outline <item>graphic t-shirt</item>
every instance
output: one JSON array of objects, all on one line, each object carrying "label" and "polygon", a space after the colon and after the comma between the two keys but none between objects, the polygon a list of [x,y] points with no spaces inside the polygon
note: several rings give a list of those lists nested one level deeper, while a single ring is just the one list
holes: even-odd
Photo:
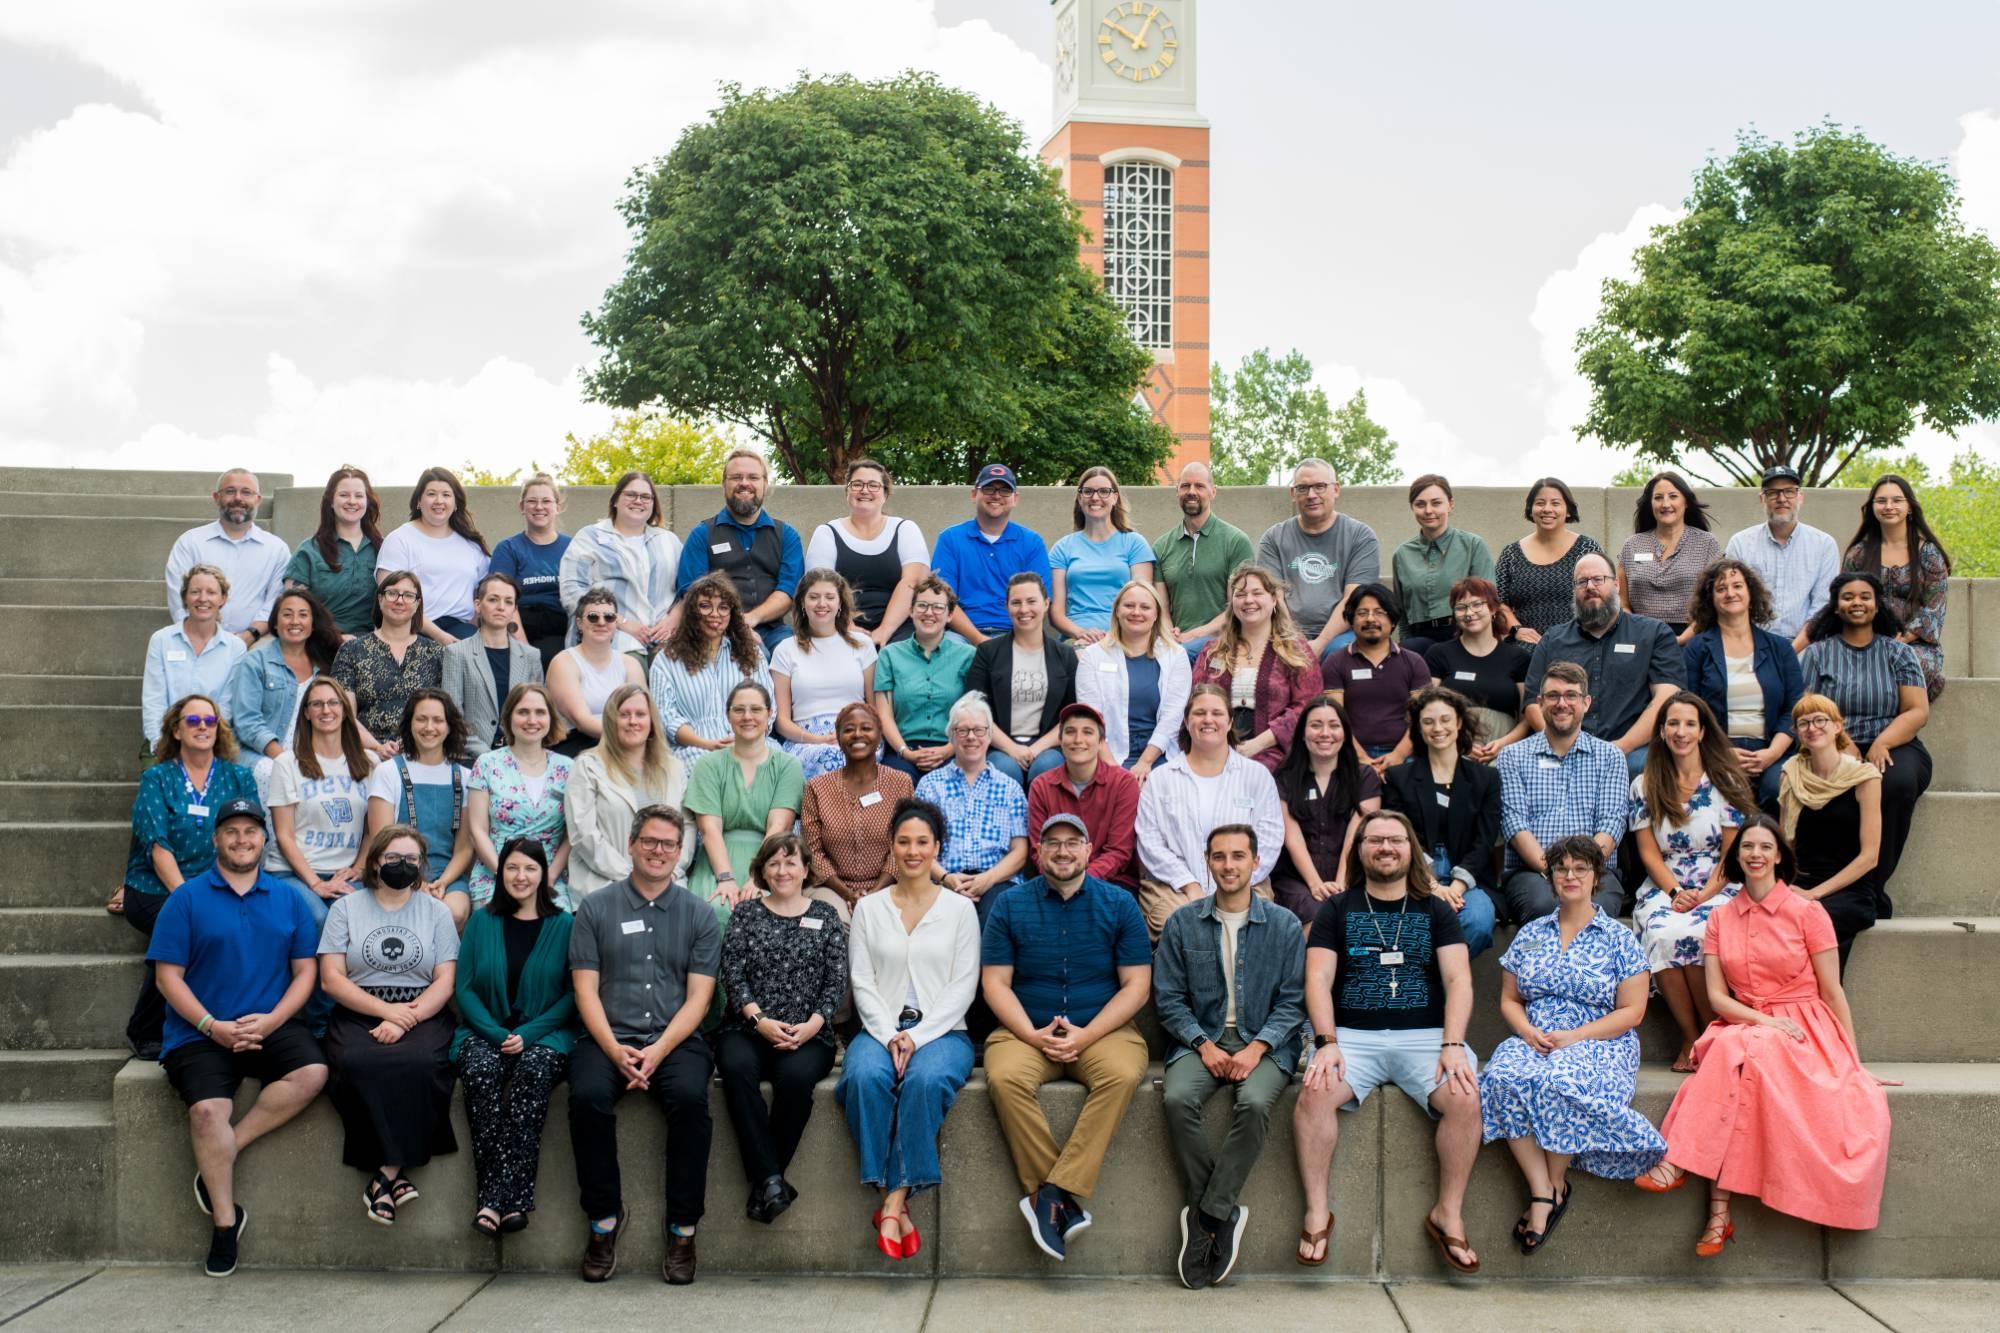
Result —
[{"label": "graphic t-shirt", "polygon": [[[1444,990],[1437,958],[1438,948],[1466,943],[1453,909],[1435,895],[1421,903],[1406,898],[1391,905],[1370,899],[1364,887],[1356,887],[1321,904],[1308,937],[1308,948],[1328,948],[1336,954],[1335,1015],[1338,1027],[1373,1031],[1442,1028],[1444,1021]],[[1396,953],[1403,955],[1400,964],[1392,961]]]},{"label": "graphic t-shirt", "polygon": [[361,987],[428,987],[439,964],[457,960],[460,939],[447,906],[424,893],[412,893],[402,908],[392,912],[383,909],[373,891],[358,889],[332,903],[321,937],[318,954],[345,954],[349,980]]},{"label": "graphic t-shirt", "polygon": [[[306,778],[301,774],[296,753],[288,750],[274,762],[269,772],[265,796],[266,807],[293,806],[294,838],[311,868],[323,874],[353,864],[358,856],[366,824],[366,777],[358,781],[350,776],[345,757],[318,757],[322,778]],[[292,875],[273,836],[266,850],[263,869],[274,874]]]},{"label": "graphic t-shirt", "polygon": [[1340,515],[1330,528],[1316,535],[1303,532],[1294,518],[1268,528],[1259,542],[1258,563],[1283,574],[1288,605],[1302,632],[1313,637],[1322,630],[1335,609],[1343,603],[1346,586],[1380,580],[1380,549],[1376,534],[1367,525],[1347,515]]}]

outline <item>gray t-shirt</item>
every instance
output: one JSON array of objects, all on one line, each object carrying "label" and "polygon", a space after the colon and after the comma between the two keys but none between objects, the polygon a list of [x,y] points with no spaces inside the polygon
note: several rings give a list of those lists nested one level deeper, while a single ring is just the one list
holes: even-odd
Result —
[{"label": "gray t-shirt", "polygon": [[689,974],[718,975],[722,933],[711,906],[684,888],[670,886],[650,902],[635,890],[628,876],[587,895],[577,907],[570,940],[569,961],[572,969],[599,972],[598,993],[608,1023],[619,1041],[643,1045],[655,1041],[685,1001]]},{"label": "gray t-shirt", "polygon": [[318,949],[319,954],[345,954],[349,980],[361,987],[428,987],[439,964],[457,960],[460,940],[447,906],[424,893],[413,893],[403,907],[393,912],[384,910],[373,891],[358,889],[331,904]]},{"label": "gray t-shirt", "polygon": [[1317,636],[1342,601],[1347,585],[1379,581],[1381,569],[1380,545],[1373,529],[1349,515],[1338,515],[1332,526],[1317,535],[1303,532],[1296,517],[1274,525],[1265,531],[1258,544],[1257,563],[1282,575],[1285,581],[1287,605],[1302,631],[1308,636]]}]

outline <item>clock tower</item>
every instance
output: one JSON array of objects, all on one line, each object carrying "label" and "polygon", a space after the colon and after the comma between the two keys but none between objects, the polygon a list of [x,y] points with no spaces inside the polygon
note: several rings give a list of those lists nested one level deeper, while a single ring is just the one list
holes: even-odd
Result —
[{"label": "clock tower", "polygon": [[1156,360],[1140,392],[1146,407],[1177,439],[1167,479],[1187,462],[1209,459],[1209,128],[1195,107],[1196,0],[1055,0],[1054,130],[1040,154],[1059,170],[1065,190],[1079,206],[1088,235],[1081,250],[1085,262],[1102,274],[1109,294],[1124,311],[1129,332]]}]

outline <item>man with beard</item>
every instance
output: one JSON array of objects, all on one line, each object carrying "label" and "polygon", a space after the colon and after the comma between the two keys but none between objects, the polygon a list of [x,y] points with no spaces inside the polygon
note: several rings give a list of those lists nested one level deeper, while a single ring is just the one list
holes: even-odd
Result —
[{"label": "man with beard", "polygon": [[1550,663],[1571,662],[1583,668],[1592,684],[1591,697],[1581,725],[1585,733],[1614,744],[1625,756],[1630,776],[1637,776],[1643,769],[1656,714],[1668,696],[1685,687],[1685,659],[1672,630],[1662,621],[1622,610],[1613,569],[1607,558],[1593,554],[1579,559],[1574,569],[1574,620],[1546,632],[1533,651],[1526,679],[1526,716],[1531,727],[1543,727],[1542,711],[1535,701]]},{"label": "man with beard", "polygon": [[1385,811],[1366,817],[1348,857],[1346,880],[1353,887],[1321,905],[1307,939],[1305,1001],[1315,1049],[1294,1110],[1294,1135],[1306,1206],[1297,1256],[1300,1263],[1314,1267],[1327,1259],[1334,1221],[1329,1204],[1329,1176],[1338,1136],[1337,1110],[1358,1108],[1376,1088],[1393,1083],[1437,1121],[1438,1193],[1423,1228],[1447,1264],[1461,1274],[1478,1271],[1478,1255],[1466,1241],[1461,1208],[1482,1135],[1476,1060],[1465,1039],[1473,1002],[1469,955],[1453,909],[1435,894],[1428,859],[1418,853],[1418,834],[1405,816]]},{"label": "man with beard", "polygon": [[222,475],[212,496],[218,511],[218,520],[183,532],[172,547],[164,570],[170,623],[178,624],[186,617],[180,591],[187,571],[199,563],[215,566],[227,575],[231,592],[219,615],[222,630],[240,637],[248,647],[269,633],[268,616],[283,588],[282,573],[292,554],[282,539],[254,524],[261,498],[259,480],[246,469],[234,469]]},{"label": "man with beard", "polygon": [[1761,479],[1760,500],[1767,519],[1735,533],[1726,545],[1726,557],[1742,561],[1756,571],[1771,596],[1774,619],[1763,627],[1778,635],[1791,638],[1795,652],[1803,652],[1807,644],[1807,630],[1827,603],[1831,581],[1840,568],[1840,547],[1830,534],[1801,522],[1802,494],[1800,473],[1785,463],[1766,468]]},{"label": "man with beard", "polygon": [[1352,627],[1353,641],[1326,657],[1323,674],[1326,690],[1344,705],[1350,718],[1350,743],[1358,749],[1362,762],[1373,768],[1379,777],[1408,757],[1422,739],[1409,734],[1408,702],[1433,680],[1428,665],[1420,654],[1392,642],[1391,635],[1403,617],[1397,598],[1385,585],[1370,582],[1355,589],[1345,604],[1344,615]]},{"label": "man with beard", "polygon": [[793,634],[787,619],[793,600],[792,595],[804,571],[804,547],[796,529],[766,513],[763,507],[770,485],[768,465],[762,455],[751,449],[737,449],[726,455],[723,480],[724,508],[694,527],[683,546],[676,575],[675,596],[679,597],[689,585],[712,571],[726,571],[735,586],[748,623],[757,630],[767,659],[776,645]]},{"label": "man with beard", "polygon": [[1212,512],[1216,490],[1208,464],[1190,461],[1180,472],[1177,490],[1183,521],[1154,541],[1156,584],[1167,598],[1173,637],[1185,646],[1191,661],[1198,656],[1202,645],[1219,632],[1227,616],[1227,580],[1234,568],[1254,561],[1254,549],[1247,535]]},{"label": "man with beard", "polygon": [[1013,576],[1030,571],[1041,579],[1045,596],[1053,585],[1047,544],[1033,529],[1010,522],[1019,497],[1016,475],[1006,464],[990,463],[979,472],[973,486],[974,517],[941,531],[932,552],[932,571],[948,584],[960,602],[948,621],[949,629],[974,646],[1013,628],[1007,608],[1007,595]]},{"label": "man with beard", "polygon": [[1545,851],[1570,836],[1594,837],[1608,860],[1594,898],[1607,914],[1616,917],[1623,907],[1623,889],[1615,870],[1616,848],[1628,822],[1630,777],[1618,748],[1581,730],[1581,720],[1592,704],[1589,675],[1574,663],[1560,660],[1549,667],[1532,702],[1546,720],[1542,730],[1501,751],[1496,762],[1501,782],[1502,814],[1501,834],[1506,850],[1501,891],[1509,918],[1522,924],[1554,911],[1557,905]]}]

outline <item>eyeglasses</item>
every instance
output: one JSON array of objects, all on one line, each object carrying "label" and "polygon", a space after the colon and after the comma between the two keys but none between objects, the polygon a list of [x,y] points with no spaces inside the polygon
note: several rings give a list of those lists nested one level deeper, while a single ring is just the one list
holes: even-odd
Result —
[{"label": "eyeglasses", "polygon": [[1304,483],[1291,486],[1292,494],[1302,497],[1327,494],[1332,489],[1332,483]]},{"label": "eyeglasses", "polygon": [[1783,500],[1797,500],[1802,492],[1800,487],[1796,486],[1767,488],[1762,493],[1767,498]]},{"label": "eyeglasses", "polygon": [[1473,614],[1479,611],[1489,609],[1486,603],[1482,601],[1473,601],[1456,606],[1452,609],[1456,615],[1465,616]]},{"label": "eyeglasses", "polygon": [[912,609],[914,613],[931,614],[946,614],[949,610],[948,604],[940,602],[928,601],[913,602]]},{"label": "eyeglasses", "polygon": [[849,492],[859,494],[873,494],[883,492],[885,488],[880,481],[852,481],[847,484],[846,488]]},{"label": "eyeglasses", "polygon": [[1117,494],[1116,488],[1106,487],[1084,487],[1079,489],[1079,494],[1082,498],[1097,499],[1111,498]]},{"label": "eyeglasses", "polygon": [[1390,836],[1366,836],[1361,839],[1362,845],[1382,848],[1405,847],[1409,845],[1409,840],[1406,836],[1398,835]]},{"label": "eyeglasses", "polygon": [[1552,693],[1543,693],[1540,697],[1545,704],[1556,705],[1579,705],[1585,696],[1581,692],[1565,691]]},{"label": "eyeglasses", "polygon": [[1597,576],[1579,576],[1574,581],[1574,586],[1578,589],[1584,589],[1614,584],[1616,578],[1611,575],[1599,575]]},{"label": "eyeglasses", "polygon": [[617,617],[615,613],[587,613],[581,618],[587,623],[593,625],[608,625],[616,623]]},{"label": "eyeglasses", "polygon": [[312,700],[305,704],[306,709],[316,711],[334,710],[339,711],[344,709],[345,703],[343,699],[329,697]]},{"label": "eyeglasses", "polygon": [[635,840],[640,850],[651,853],[677,852],[680,846],[679,839],[673,839],[642,836]]},{"label": "eyeglasses", "polygon": [[383,866],[394,865],[415,865],[419,863],[419,858],[414,855],[390,853],[383,856],[379,864]]},{"label": "eyeglasses", "polygon": [[1079,852],[1083,850],[1089,845],[1086,840],[1070,838],[1044,840],[1041,845],[1044,852]]},{"label": "eyeglasses", "polygon": [[415,602],[420,594],[414,590],[404,588],[384,589],[379,595],[382,600],[400,602]]},{"label": "eyeglasses", "polygon": [[1821,714],[1813,714],[1795,719],[1795,726],[1802,730],[1815,730],[1836,725],[1831,717]]},{"label": "eyeglasses", "polygon": [[181,718],[182,723],[193,727],[206,728],[213,728],[219,723],[219,717],[213,714],[204,714],[184,713]]},{"label": "eyeglasses", "polygon": [[956,738],[967,739],[977,739],[987,737],[990,733],[990,728],[983,726],[968,726],[963,725],[951,728],[951,735]]}]

